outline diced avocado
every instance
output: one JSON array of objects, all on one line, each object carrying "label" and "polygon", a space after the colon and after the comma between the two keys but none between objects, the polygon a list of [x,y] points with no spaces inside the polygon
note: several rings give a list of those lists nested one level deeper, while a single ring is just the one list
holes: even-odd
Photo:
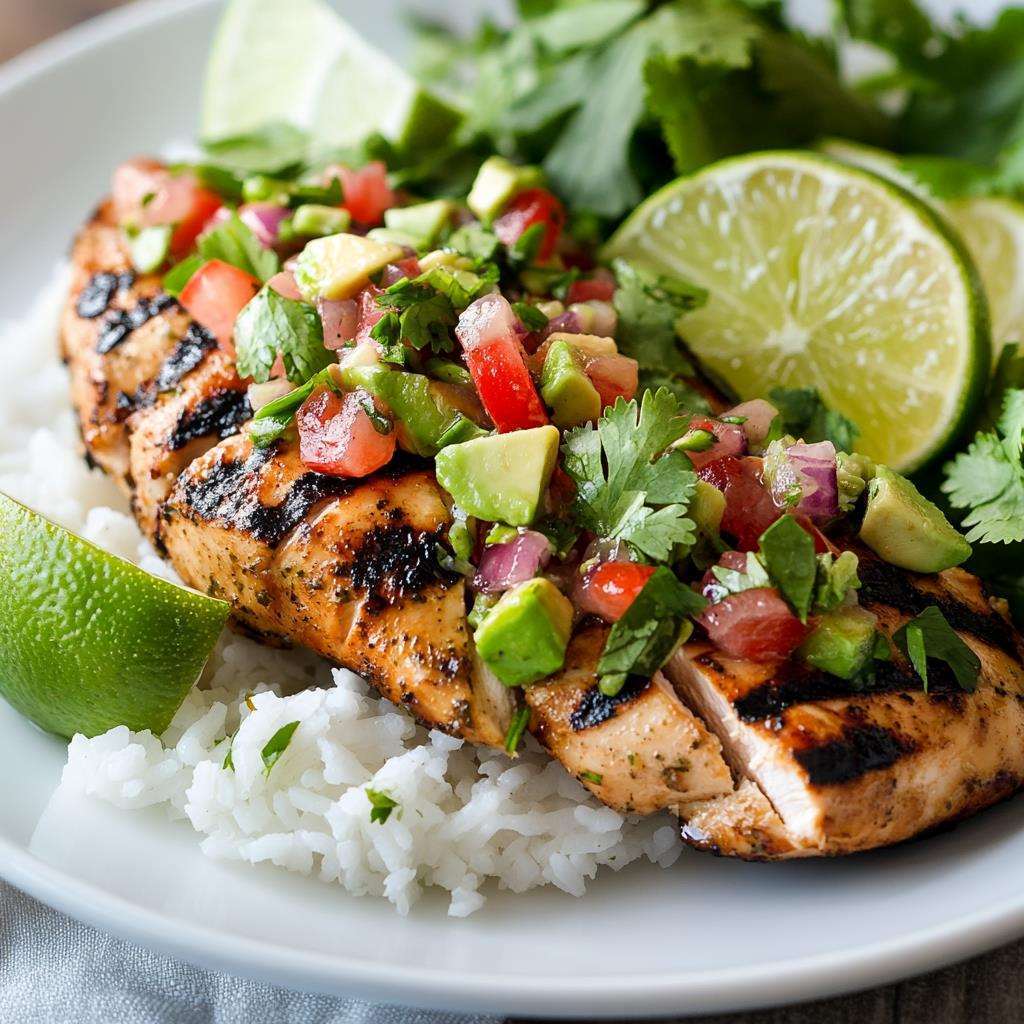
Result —
[{"label": "diced avocado", "polygon": [[466,513],[479,519],[501,522],[514,526],[528,526],[536,519],[556,462],[559,444],[559,430],[551,424],[542,427],[491,435],[444,448],[437,456],[435,467],[438,481]]},{"label": "diced avocado", "polygon": [[695,524],[699,532],[710,537],[718,537],[726,505],[725,495],[718,488],[698,478],[695,491],[688,510],[688,514]]},{"label": "diced avocado", "polygon": [[426,371],[436,379],[446,383],[460,385],[472,385],[472,378],[468,370],[460,364],[447,360],[435,357],[428,360],[425,365]]},{"label": "diced avocado", "polygon": [[844,679],[851,679],[859,673],[873,656],[876,639],[876,615],[858,606],[851,606],[837,609],[819,617],[816,627],[799,648],[799,653],[807,663],[821,670]]},{"label": "diced avocado", "polygon": [[482,221],[491,221],[513,197],[524,190],[542,185],[545,179],[540,169],[533,166],[519,166],[500,156],[491,156],[481,165],[467,199],[468,208]]},{"label": "diced avocado", "polygon": [[408,233],[384,227],[377,227],[368,231],[366,237],[373,241],[385,244],[391,244],[406,248],[416,249],[418,244],[417,239]]},{"label": "diced avocado", "polygon": [[558,342],[565,342],[584,356],[595,357],[613,355],[617,354],[617,346],[614,339],[595,335],[583,334],[572,334],[561,332],[556,332],[551,334],[547,340],[550,346]]},{"label": "diced avocado", "polygon": [[905,569],[922,573],[935,573],[962,563],[972,552],[967,541],[948,521],[940,509],[921,494],[910,481],[887,467],[878,465],[868,486],[867,507],[859,535],[866,545],[887,562]]},{"label": "diced avocado", "polygon": [[544,362],[541,377],[541,392],[543,400],[552,409],[552,420],[559,428],[568,428],[599,418],[602,406],[601,397],[583,369],[581,360],[572,347],[565,341],[557,341],[549,347]]},{"label": "diced avocado", "polygon": [[840,509],[844,511],[850,511],[866,488],[867,482],[874,476],[875,466],[873,460],[863,454],[839,452],[837,456],[837,475]]},{"label": "diced avocado", "polygon": [[450,445],[463,443],[480,437],[487,436],[489,432],[479,426],[461,413],[457,413],[457,417],[438,439],[437,448],[444,448]]},{"label": "diced avocado", "polygon": [[390,263],[403,258],[404,252],[401,246],[347,233],[340,233],[310,241],[301,253],[294,273],[297,285],[304,298],[311,302],[320,297],[330,300],[349,299],[369,283],[370,276]]},{"label": "diced avocado", "polygon": [[361,386],[387,405],[396,418],[399,443],[408,451],[426,457],[432,457],[438,453],[441,439],[445,432],[461,419],[461,415],[443,396],[430,379],[421,374],[403,372],[379,365],[345,367],[341,372],[342,383],[349,391]]},{"label": "diced avocado", "polygon": [[288,183],[265,175],[256,174],[245,178],[242,184],[242,200],[247,203],[265,202],[281,206],[288,206],[291,198]]},{"label": "diced avocado", "polygon": [[501,682],[511,686],[526,685],[548,676],[562,667],[573,621],[573,608],[568,599],[548,579],[536,578],[511,589],[489,610],[475,631],[474,638],[479,655]]},{"label": "diced avocado", "polygon": [[315,204],[305,204],[298,207],[292,216],[290,230],[294,236],[314,238],[332,235],[346,231],[351,223],[351,214],[344,208]]},{"label": "diced avocado", "polygon": [[156,226],[142,229],[129,236],[129,246],[132,263],[135,269],[140,273],[146,274],[155,272],[167,260],[170,250],[173,232],[173,226]]},{"label": "diced avocado", "polygon": [[433,244],[451,222],[458,208],[452,200],[440,199],[405,207],[393,207],[384,213],[385,228],[406,234],[417,239],[416,248],[422,248]]},{"label": "diced avocado", "polygon": [[419,258],[419,264],[422,272],[427,272],[438,267],[444,267],[451,270],[471,270],[474,262],[461,254],[449,250],[439,249],[434,250]]}]

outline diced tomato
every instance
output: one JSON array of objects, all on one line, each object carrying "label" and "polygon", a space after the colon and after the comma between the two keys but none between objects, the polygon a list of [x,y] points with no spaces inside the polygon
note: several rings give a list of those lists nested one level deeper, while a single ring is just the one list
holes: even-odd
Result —
[{"label": "diced tomato", "polygon": [[460,316],[456,334],[463,347],[466,364],[485,410],[501,433],[541,426],[549,423],[547,415],[528,368],[526,354],[516,329],[517,320],[507,300],[498,294],[489,294],[475,301]]},{"label": "diced tomato", "polygon": [[718,439],[710,448],[702,452],[693,451],[687,452],[694,466],[698,470],[716,460],[726,457],[743,456],[747,449],[747,437],[740,425],[724,423],[716,419],[701,417],[693,417],[688,428],[692,430],[705,430],[710,432]]},{"label": "diced tomato", "polygon": [[706,607],[699,620],[712,642],[727,654],[760,662],[780,660],[788,657],[807,635],[808,627],[801,623],[775,588],[757,588],[731,595],[720,602]]},{"label": "diced tomato", "polygon": [[610,279],[594,277],[575,281],[570,284],[567,290],[566,305],[580,303],[592,300],[609,301],[613,299],[616,286],[614,280]]},{"label": "diced tomato", "polygon": [[738,548],[745,551],[758,549],[760,535],[783,514],[783,510],[777,507],[767,489],[762,485],[760,477],[761,460],[756,458],[727,456],[708,463],[697,471],[700,477],[723,492],[726,500],[726,506],[721,525],[722,531],[733,538]]},{"label": "diced tomato", "polygon": [[630,562],[608,561],[599,564],[587,572],[579,592],[578,603],[581,611],[597,615],[607,621],[614,622],[620,619],[636,598],[654,572],[654,567]]},{"label": "diced tomato", "polygon": [[637,361],[628,357],[616,354],[595,357],[586,362],[585,371],[600,396],[602,408],[613,405],[620,396],[627,401],[634,397],[638,388],[638,377],[639,365]]},{"label": "diced tomato", "polygon": [[561,202],[549,191],[539,188],[533,188],[520,193],[507,204],[503,212],[495,221],[493,227],[495,233],[504,244],[512,245],[534,224],[546,224],[543,240],[538,250],[538,258],[543,261],[549,259],[554,252],[559,240],[565,221],[565,213]]},{"label": "diced tomato", "polygon": [[241,310],[259,291],[260,283],[255,277],[225,262],[218,260],[210,260],[199,268],[182,291],[179,302],[191,316],[215,335],[222,348],[232,352],[231,340],[236,319]]},{"label": "diced tomato", "polygon": [[222,203],[217,194],[201,186],[192,174],[173,175],[160,162],[144,159],[136,159],[121,165],[115,173],[113,183],[114,204],[119,222],[144,227],[176,224],[171,246],[172,252],[176,257],[186,253],[209,221],[221,209]]},{"label": "diced tomato", "polygon": [[353,219],[359,223],[367,226],[381,223],[385,211],[397,204],[397,197],[388,185],[386,165],[379,161],[374,161],[357,170],[342,166],[327,170],[331,177],[340,177],[343,189],[343,205],[351,214]]},{"label": "diced tomato", "polygon": [[373,400],[367,392],[359,390],[341,396],[328,389],[316,389],[301,406],[296,417],[300,443],[300,458],[305,465],[314,471],[344,477],[364,477],[383,467],[392,459],[396,448],[396,435],[393,429],[381,434],[366,410]]}]

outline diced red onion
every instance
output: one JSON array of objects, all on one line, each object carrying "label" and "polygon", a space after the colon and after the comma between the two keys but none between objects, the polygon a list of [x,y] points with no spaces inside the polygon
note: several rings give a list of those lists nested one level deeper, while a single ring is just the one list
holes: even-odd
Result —
[{"label": "diced red onion", "polygon": [[238,216],[250,229],[256,237],[265,248],[272,248],[279,242],[279,233],[282,222],[289,216],[289,210],[285,207],[267,203],[250,203],[239,207]]},{"label": "diced red onion", "polygon": [[727,417],[741,417],[745,419],[741,425],[749,444],[753,446],[761,446],[769,433],[772,424],[778,415],[778,410],[766,400],[756,399],[739,404],[723,415]]},{"label": "diced red onion", "polygon": [[592,308],[594,316],[591,328],[591,333],[603,337],[612,337],[615,333],[618,321],[617,314],[612,302],[597,299],[586,302]]},{"label": "diced red onion", "polygon": [[470,351],[479,345],[509,338],[518,339],[517,328],[519,322],[507,299],[498,293],[489,293],[472,302],[460,315],[455,333],[464,351]]},{"label": "diced red onion", "polygon": [[486,547],[481,557],[474,583],[475,588],[486,593],[497,593],[534,578],[546,565],[551,556],[551,544],[545,536],[535,531],[525,530],[511,541]]},{"label": "diced red onion", "polygon": [[551,319],[547,325],[540,333],[542,340],[555,333],[561,333],[576,334],[583,333],[579,316],[575,312],[567,311]]},{"label": "diced red onion", "polygon": [[286,379],[275,379],[262,383],[254,383],[249,385],[247,392],[248,401],[254,413],[258,411],[269,403],[290,393],[296,386]]},{"label": "diced red onion", "polygon": [[[823,441],[813,444],[798,442],[766,460],[766,481],[777,505],[789,507],[799,513],[803,513],[815,522],[827,521],[839,514],[836,450],[831,442]],[[798,492],[799,498],[794,504],[793,497]]]},{"label": "diced red onion", "polygon": [[290,271],[282,270],[269,279],[268,284],[272,289],[284,298],[295,300],[301,300],[302,297],[295,280],[294,276]]},{"label": "diced red onion", "polygon": [[371,284],[361,292],[358,298],[358,318],[355,339],[356,343],[372,342],[370,335],[373,328],[388,310],[377,305],[376,298],[384,292]]},{"label": "diced red onion", "polygon": [[409,276],[396,264],[388,264],[381,273],[381,285],[386,288]]},{"label": "diced red onion", "polygon": [[322,298],[317,300],[317,308],[322,320],[324,344],[328,350],[336,351],[351,343],[355,337],[359,326],[359,305],[355,299],[337,300],[327,300]]}]

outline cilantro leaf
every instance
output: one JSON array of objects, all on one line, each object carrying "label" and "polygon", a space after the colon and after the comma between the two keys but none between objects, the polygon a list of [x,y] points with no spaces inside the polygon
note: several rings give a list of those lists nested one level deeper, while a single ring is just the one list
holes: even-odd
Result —
[{"label": "cilantro leaf", "polygon": [[268,776],[273,768],[287,749],[290,744],[294,734],[300,724],[299,720],[283,726],[270,738],[261,751],[261,755],[264,766],[264,774]]},{"label": "cilantro leaf", "polygon": [[300,129],[290,124],[278,122],[268,124],[260,129],[228,137],[203,141],[203,147],[213,163],[230,170],[247,174],[260,173],[270,175],[285,174],[297,170],[304,161],[309,143],[307,135]]},{"label": "cilantro leaf", "polygon": [[792,606],[802,622],[806,622],[811,605],[818,569],[813,539],[791,515],[784,515],[765,531],[760,538],[761,558],[769,575],[783,596]]},{"label": "cilantro leaf", "polygon": [[1024,390],[1009,388],[1003,396],[1003,412],[994,431],[979,432],[968,447],[945,466],[945,480],[941,486],[954,508],[969,510],[961,525],[967,529],[967,541],[1004,544],[1024,540],[1024,466],[1020,457],[1024,440]]},{"label": "cilantro leaf", "polygon": [[816,388],[794,388],[776,387],[769,393],[769,399],[779,411],[781,421],[782,433],[790,434],[809,443],[814,443],[825,440],[831,441],[838,450],[850,452],[859,433],[855,424],[843,415],[831,409],[825,404]]},{"label": "cilantro leaf", "polygon": [[175,265],[165,274],[162,280],[163,291],[177,299],[197,270],[206,262],[201,255],[193,254]]},{"label": "cilantro leaf", "polygon": [[716,582],[705,591],[706,596],[715,604],[728,596],[748,590],[772,586],[772,582],[762,562],[754,552],[747,552],[745,570],[731,569],[721,565],[711,565],[711,572]]},{"label": "cilantro leaf", "polygon": [[961,688],[972,693],[976,687],[981,668],[981,662],[977,656],[952,628],[937,606],[930,606],[899,629],[893,636],[895,643],[910,660],[915,670],[921,678],[926,692],[928,688],[928,659],[945,662],[953,672]]},{"label": "cilantro leaf", "polygon": [[859,559],[853,551],[843,551],[837,559],[829,552],[817,555],[817,570],[813,606],[813,610],[817,613],[830,611],[842,604],[851,590],[859,589],[861,585],[858,573]]},{"label": "cilantro leaf", "polygon": [[364,791],[371,805],[370,822],[382,824],[386,823],[394,811],[400,806],[398,802],[384,792],[372,789],[367,787]]},{"label": "cilantro leaf", "polygon": [[280,270],[280,261],[275,252],[263,247],[251,230],[233,213],[228,220],[200,236],[198,240],[199,253],[205,260],[216,259],[224,261],[252,275],[264,283]]},{"label": "cilantro leaf", "polygon": [[297,411],[314,390],[320,387],[327,387],[337,390],[329,368],[319,372],[301,386],[262,407],[253,417],[248,427],[254,446],[262,448],[268,447],[283,436],[292,422]]},{"label": "cilantro leaf", "polygon": [[666,451],[688,428],[688,422],[672,393],[663,390],[645,394],[640,405],[634,400],[626,404],[621,398],[603,414],[596,429],[590,423],[567,433],[562,447],[565,470],[577,485],[577,498],[572,511],[578,524],[601,537],[622,539],[653,561],[669,561],[677,545],[691,545],[695,539],[695,526],[685,513],[696,487],[696,475],[688,458],[681,452]]},{"label": "cilantro leaf", "polygon": [[612,696],[619,691],[630,675],[649,677],[659,670],[681,641],[689,616],[699,614],[707,604],[704,598],[678,580],[671,570],[662,567],[656,569],[628,609],[612,627],[598,665],[602,692]]},{"label": "cilantro leaf", "polygon": [[530,721],[531,711],[530,707],[524,706],[517,711],[509,725],[504,742],[504,748],[509,755],[515,755],[522,737]]},{"label": "cilantro leaf", "polygon": [[302,384],[335,361],[333,354],[324,347],[321,319],[315,308],[303,302],[285,298],[269,287],[264,287],[239,313],[235,326],[236,359],[239,374],[259,382],[268,381],[272,366],[279,352],[283,358],[287,379],[296,384]]}]

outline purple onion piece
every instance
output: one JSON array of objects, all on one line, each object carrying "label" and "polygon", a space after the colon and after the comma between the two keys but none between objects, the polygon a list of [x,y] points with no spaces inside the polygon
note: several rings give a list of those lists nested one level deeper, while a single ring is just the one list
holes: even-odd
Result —
[{"label": "purple onion piece", "polygon": [[317,300],[317,308],[320,314],[323,327],[324,345],[329,350],[336,351],[348,345],[355,337],[359,322],[359,304],[354,299],[338,300],[326,300],[321,298]]},{"label": "purple onion piece", "polygon": [[554,333],[583,334],[581,320],[576,312],[567,311],[551,319],[543,330],[538,334],[542,341]]},{"label": "purple onion piece", "polygon": [[526,530],[507,543],[492,545],[484,549],[474,581],[475,589],[487,593],[498,593],[534,578],[547,564],[551,556],[551,545],[545,536],[535,531]]},{"label": "purple onion piece", "polygon": [[239,208],[238,215],[241,220],[253,233],[261,244],[266,248],[272,248],[278,243],[281,224],[289,216],[289,210],[285,207],[267,203],[249,203]]},{"label": "purple onion piece", "polygon": [[786,449],[786,458],[792,468],[801,491],[801,496],[795,507],[796,511],[803,513],[816,522],[826,521],[839,515],[839,499],[837,473],[836,452],[834,445],[827,440],[813,444],[798,442]]}]

